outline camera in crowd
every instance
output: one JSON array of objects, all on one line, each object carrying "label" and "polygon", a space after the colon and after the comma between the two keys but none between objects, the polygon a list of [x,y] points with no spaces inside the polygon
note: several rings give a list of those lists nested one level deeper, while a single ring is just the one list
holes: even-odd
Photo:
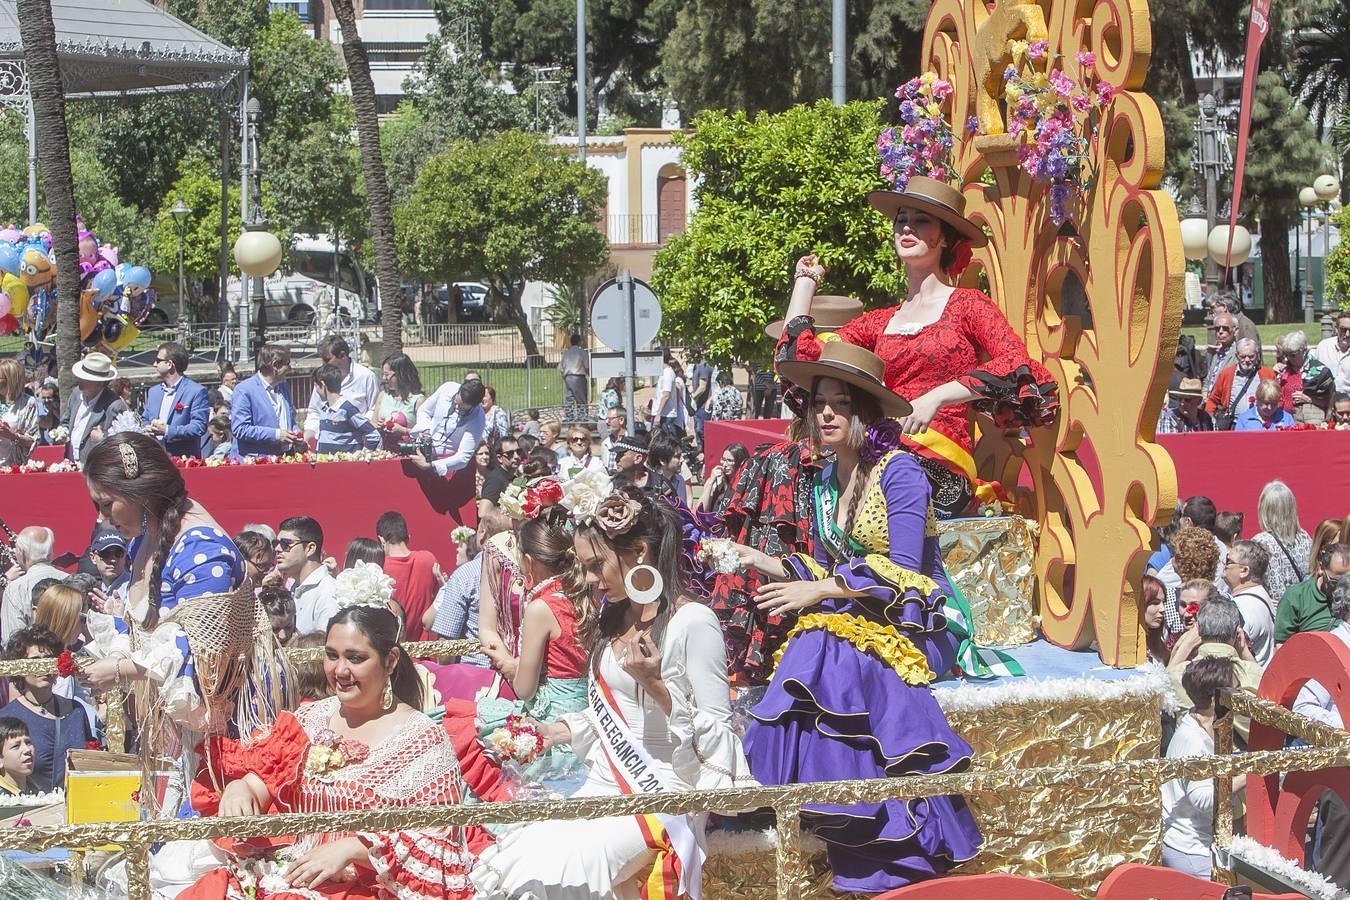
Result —
[{"label": "camera in crowd", "polygon": [[396,451],[399,456],[411,456],[420,454],[429,462],[434,461],[434,443],[428,435],[417,439],[398,443]]}]

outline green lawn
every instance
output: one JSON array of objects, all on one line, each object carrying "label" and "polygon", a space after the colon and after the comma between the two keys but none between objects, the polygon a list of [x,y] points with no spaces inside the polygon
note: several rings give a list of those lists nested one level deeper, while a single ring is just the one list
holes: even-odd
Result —
[{"label": "green lawn", "polygon": [[473,365],[433,363],[417,363],[424,390],[428,394],[447,381],[460,381],[467,372],[474,371],[497,392],[497,403],[513,414],[528,408],[560,407],[563,403],[563,383],[555,366],[545,364],[539,367],[526,368],[523,364],[499,364],[485,363]]},{"label": "green lawn", "polygon": [[[1314,346],[1322,339],[1320,322],[1315,322],[1310,325],[1300,323],[1266,324],[1258,324],[1257,329],[1264,346],[1273,346],[1277,338],[1296,330],[1304,330],[1310,345]],[[1202,347],[1207,343],[1206,328],[1198,327],[1183,327],[1183,333],[1188,334],[1195,338],[1197,345]]]}]

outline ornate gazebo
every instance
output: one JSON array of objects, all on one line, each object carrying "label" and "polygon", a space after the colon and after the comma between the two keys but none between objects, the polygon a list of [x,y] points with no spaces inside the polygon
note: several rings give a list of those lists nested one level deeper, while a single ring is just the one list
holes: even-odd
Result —
[{"label": "ornate gazebo", "polygon": [[[211,96],[220,112],[221,208],[221,297],[228,268],[228,188],[231,148],[239,140],[243,193],[241,217],[249,202],[247,120],[243,109],[247,101],[249,54],[236,52],[145,0],[51,0],[57,52],[66,100],[144,97],[149,95],[195,93]],[[37,139],[15,0],[0,0],[0,106],[24,113],[28,143],[29,222],[37,219]]]}]

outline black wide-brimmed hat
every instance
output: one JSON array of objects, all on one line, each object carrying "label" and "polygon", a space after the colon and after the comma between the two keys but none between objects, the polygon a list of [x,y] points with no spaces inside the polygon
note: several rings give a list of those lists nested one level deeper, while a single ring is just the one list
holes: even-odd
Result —
[{"label": "black wide-brimmed hat", "polygon": [[778,372],[781,377],[804,389],[809,390],[815,378],[825,377],[836,379],[868,392],[878,401],[884,414],[889,417],[901,417],[909,415],[913,410],[910,403],[886,387],[884,380],[884,363],[878,356],[863,348],[842,340],[833,340],[823,343],[820,357],[817,361],[789,360],[778,363]]},{"label": "black wide-brimmed hat", "polygon": [[925,211],[951,226],[975,247],[981,247],[987,244],[987,238],[982,229],[965,217],[965,197],[960,191],[943,182],[924,176],[915,175],[909,178],[903,191],[872,191],[867,195],[870,205],[893,222],[900,207],[909,207]]}]

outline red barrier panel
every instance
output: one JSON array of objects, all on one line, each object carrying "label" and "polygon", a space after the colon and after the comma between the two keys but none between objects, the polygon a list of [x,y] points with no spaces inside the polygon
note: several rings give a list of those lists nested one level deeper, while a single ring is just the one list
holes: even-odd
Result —
[{"label": "red barrier panel", "polygon": [[[1310,533],[1321,519],[1350,516],[1350,494],[1345,473],[1350,471],[1350,431],[1307,431],[1169,434],[1159,436],[1158,441],[1170,454],[1176,467],[1179,499],[1199,494],[1212,498],[1219,510],[1245,513],[1244,536],[1249,537],[1260,530],[1256,512],[1260,491],[1270,480],[1283,480],[1296,495],[1302,524]],[[752,451],[760,443],[781,440],[788,420],[709,421],[705,427],[705,465],[717,464],[726,443],[742,442]],[[1078,454],[1090,472],[1096,468],[1092,445],[1085,441]]]},{"label": "red barrier panel", "polygon": [[[369,462],[344,462],[205,467],[182,470],[191,498],[203,504],[231,535],[248,522],[263,522],[275,528],[284,517],[309,514],[319,522],[325,533],[325,553],[341,559],[351,538],[375,536],[375,522],[381,513],[395,509],[407,518],[413,548],[431,550],[447,572],[453,566],[454,548],[448,534],[457,524],[476,524],[472,473],[465,469],[451,479],[428,477],[400,459]],[[84,552],[96,517],[82,475],[77,473],[0,474],[0,516],[14,529],[37,523],[52,528],[56,536],[56,554]]]}]

